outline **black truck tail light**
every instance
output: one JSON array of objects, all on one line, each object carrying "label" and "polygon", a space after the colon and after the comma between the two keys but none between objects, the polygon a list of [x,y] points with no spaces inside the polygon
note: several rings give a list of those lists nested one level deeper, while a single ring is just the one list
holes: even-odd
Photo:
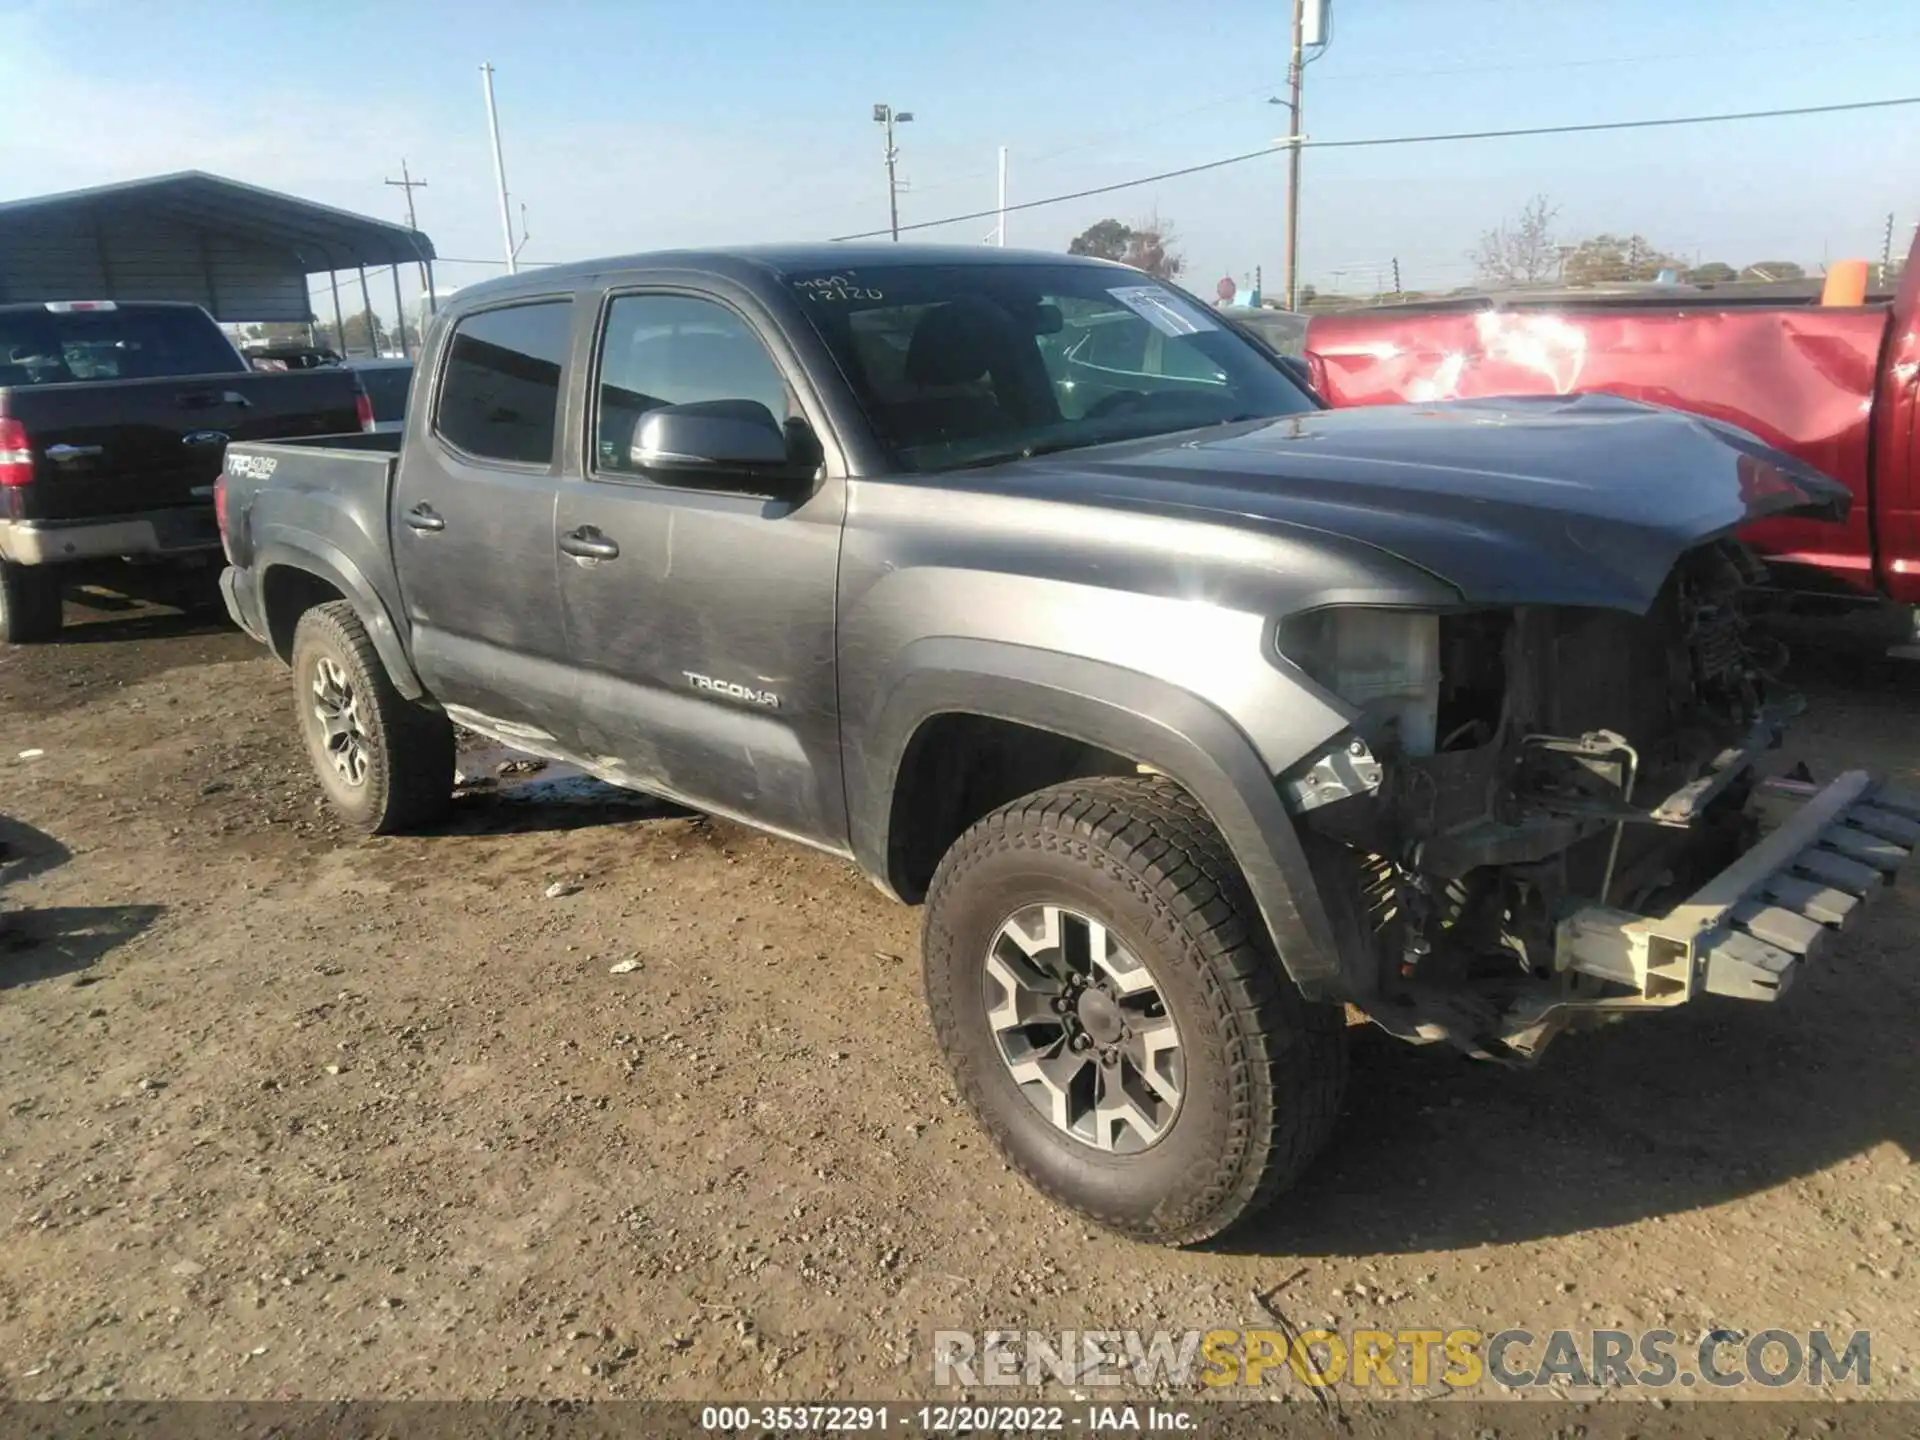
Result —
[{"label": "black truck tail light", "polygon": [[33,482],[34,472],[30,438],[22,422],[12,417],[0,416],[0,489],[25,487]]}]

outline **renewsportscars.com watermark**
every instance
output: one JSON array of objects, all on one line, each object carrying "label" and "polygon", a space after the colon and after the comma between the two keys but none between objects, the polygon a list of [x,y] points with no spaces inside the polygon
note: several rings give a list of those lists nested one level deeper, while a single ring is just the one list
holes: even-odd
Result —
[{"label": "renewsportscars.com watermark", "polygon": [[938,1386],[1037,1387],[1050,1382],[1076,1387],[1141,1386],[1257,1387],[1293,1383],[1318,1388],[1343,1384],[1372,1389],[1446,1387],[1464,1390],[1490,1383],[1516,1392],[1552,1387],[1828,1387],[1843,1383],[1864,1387],[1871,1382],[1871,1332],[1851,1331],[1843,1339],[1823,1330],[1712,1330],[1692,1342],[1670,1330],[1556,1330],[1537,1335],[1525,1329],[1406,1328],[1329,1330],[1231,1329],[1144,1332],[1127,1330],[935,1332],[932,1353],[934,1381]]}]

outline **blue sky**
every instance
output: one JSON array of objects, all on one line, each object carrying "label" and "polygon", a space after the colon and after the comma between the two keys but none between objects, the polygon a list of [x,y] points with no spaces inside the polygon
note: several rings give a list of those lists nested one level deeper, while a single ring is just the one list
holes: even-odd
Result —
[{"label": "blue sky", "polygon": [[[19,196],[184,168],[203,168],[371,214],[401,215],[401,193],[380,183],[406,159],[432,186],[419,194],[420,220],[444,256],[492,260],[501,250],[477,65],[494,63],[511,191],[528,208],[529,257],[556,260],[682,244],[825,237],[886,223],[876,100],[917,114],[901,132],[904,222],[992,207],[996,146],[1009,145],[1011,199],[1033,199],[1258,148],[1285,130],[1284,111],[1264,102],[1284,82],[1288,0],[1219,0],[1203,5],[976,0],[967,3],[735,0],[384,0],[0,0],[0,86],[9,97],[0,196]],[[1305,280],[1369,289],[1397,256],[1408,285],[1462,284],[1476,235],[1540,192],[1558,202],[1566,235],[1631,230],[1692,259],[1805,261],[1876,253],[1889,211],[1906,237],[1920,213],[1920,107],[1859,114],[1585,136],[1307,153],[1301,245]],[[1539,125],[1831,103],[1920,92],[1920,4],[1898,0],[1334,0],[1333,44],[1307,71],[1306,128],[1316,140]],[[1285,166],[1280,156],[1011,217],[1010,243],[1056,249],[1094,219],[1158,211],[1178,223],[1195,288],[1263,266],[1271,289],[1280,269]],[[940,240],[983,240],[990,220],[920,233]],[[448,264],[442,283],[483,279],[499,266]]]}]

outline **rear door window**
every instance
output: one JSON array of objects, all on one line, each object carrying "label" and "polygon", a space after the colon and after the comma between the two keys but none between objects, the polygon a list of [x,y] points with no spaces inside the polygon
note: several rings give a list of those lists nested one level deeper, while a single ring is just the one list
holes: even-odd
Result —
[{"label": "rear door window", "polygon": [[458,321],[449,345],[434,415],[434,431],[451,446],[477,459],[547,466],[552,460],[571,327],[572,301],[556,299],[484,311]]},{"label": "rear door window", "polygon": [[0,313],[0,386],[109,381],[242,372],[248,368],[214,322],[203,311],[185,306],[177,308],[91,310],[62,312],[26,308]]}]

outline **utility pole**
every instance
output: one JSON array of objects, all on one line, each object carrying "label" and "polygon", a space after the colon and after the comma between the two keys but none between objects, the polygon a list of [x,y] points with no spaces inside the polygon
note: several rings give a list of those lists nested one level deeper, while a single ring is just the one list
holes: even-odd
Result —
[{"label": "utility pole", "polygon": [[1404,294],[1401,276],[1400,263],[1397,256],[1392,261],[1393,289],[1397,299],[1403,298]]},{"label": "utility pole", "polygon": [[1891,212],[1887,215],[1883,240],[1883,252],[1880,273],[1880,282],[1884,286],[1887,282],[1891,267],[1893,234],[1895,225],[1895,214]]},{"label": "utility pole", "polygon": [[514,242],[509,201],[494,94],[493,81],[494,68],[488,62],[479,66],[482,75],[499,200],[507,274],[517,274],[517,248]]},{"label": "utility pole", "polygon": [[[399,181],[388,178],[383,182],[387,185],[402,188],[406,196],[407,218],[409,228],[417,232],[418,228],[413,195],[414,189],[429,188],[428,181],[412,181],[407,160],[403,157],[403,177]],[[426,272],[424,262],[420,262],[417,267],[421,285],[424,293],[427,286]]]},{"label": "utility pole", "polygon": [[1285,308],[1290,311],[1297,310],[1297,286],[1302,120],[1301,106],[1304,58],[1304,36],[1307,0],[1293,0],[1291,51],[1288,79],[1289,85],[1289,147],[1285,245],[1283,263],[1283,296]]},{"label": "utility pole", "polygon": [[891,105],[877,102],[873,107],[873,120],[885,127],[885,147],[884,156],[886,169],[890,216],[890,229],[893,242],[899,242],[898,187],[896,172],[897,150],[894,134],[894,125],[911,122],[914,118],[911,112],[895,111]]}]

